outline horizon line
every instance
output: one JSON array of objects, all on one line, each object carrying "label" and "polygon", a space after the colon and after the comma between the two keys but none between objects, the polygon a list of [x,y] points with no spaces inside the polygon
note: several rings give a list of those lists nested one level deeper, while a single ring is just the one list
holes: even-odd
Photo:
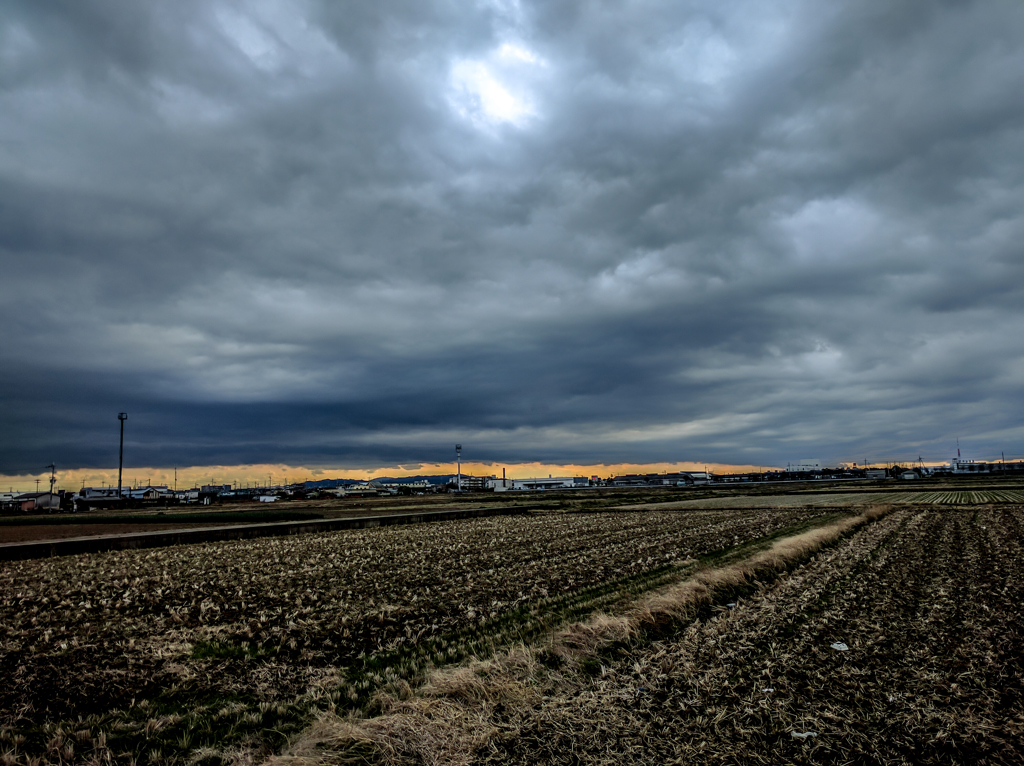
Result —
[{"label": "horizon line", "polygon": [[[192,486],[227,484],[279,485],[330,479],[368,480],[382,477],[403,478],[420,475],[431,476],[456,474],[456,462],[408,463],[374,468],[330,467],[291,465],[285,463],[124,468],[122,486],[173,486],[177,472],[177,484]],[[536,478],[546,476],[599,476],[603,478],[625,474],[689,472],[710,471],[717,474],[748,473],[785,470],[785,466],[686,461],[621,462],[611,463],[543,463],[538,461],[514,463],[468,461],[462,463],[464,475],[499,476],[502,469],[513,469],[516,475],[507,478]],[[117,466],[110,468],[75,468],[56,471],[56,488],[67,490],[71,487],[117,485]],[[49,472],[0,475],[0,491],[4,491],[4,484],[14,492],[14,485],[30,486],[20,492],[34,491],[31,485],[38,482],[40,492],[49,482]],[[919,461],[899,461],[885,460],[863,464],[859,461],[837,461],[828,467],[847,465],[860,467],[906,463],[915,466]],[[945,465],[945,461],[921,461],[926,465]]]}]

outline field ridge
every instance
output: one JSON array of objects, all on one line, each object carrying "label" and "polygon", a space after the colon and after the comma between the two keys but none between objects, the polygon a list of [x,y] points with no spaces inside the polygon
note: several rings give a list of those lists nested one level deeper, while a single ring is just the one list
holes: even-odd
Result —
[{"label": "field ridge", "polygon": [[483,660],[474,660],[461,667],[437,670],[417,692],[379,693],[375,701],[380,715],[364,720],[340,717],[328,711],[280,755],[269,760],[269,766],[309,766],[360,761],[391,764],[422,763],[469,764],[493,737],[502,738],[494,720],[496,711],[533,708],[558,692],[558,684],[564,677],[586,677],[603,671],[602,654],[612,657],[622,648],[638,641],[646,643],[725,601],[758,586],[761,580],[772,579],[853,531],[890,513],[890,507],[880,505],[854,517],[846,516],[793,535],[775,538],[769,546],[750,544],[745,558],[729,557],[728,562],[713,568],[706,566],[687,577],[642,596],[620,615],[599,613],[582,622],[563,627],[548,642],[532,647],[522,644]]}]

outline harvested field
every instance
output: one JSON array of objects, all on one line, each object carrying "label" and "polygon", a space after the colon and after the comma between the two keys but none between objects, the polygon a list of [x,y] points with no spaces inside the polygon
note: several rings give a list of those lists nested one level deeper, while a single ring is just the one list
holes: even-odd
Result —
[{"label": "harvested field", "polygon": [[1024,546],[1024,508],[989,506],[975,510],[903,509],[870,526],[732,608],[722,606],[670,635],[598,658],[579,672],[554,673],[536,678],[550,687],[524,707],[506,706],[492,720],[497,733],[478,754],[480,763],[509,764],[603,763],[658,764],[708,763],[1013,764],[1024,762]]},{"label": "harvested field", "polygon": [[222,526],[222,523],[208,523],[175,524],[177,523],[159,524],[77,524],[73,523],[56,526],[28,525],[7,525],[0,528],[0,544],[56,540],[80,537],[93,537],[141,532],[149,532]]},{"label": "harvested field", "polygon": [[[662,509],[767,508],[786,508],[807,506],[839,508],[883,502],[889,502],[882,498],[890,496],[876,495],[860,492],[824,493],[801,493],[795,492],[791,494],[765,495],[731,495],[681,500],[659,503],[658,507]],[[617,507],[622,510],[635,510],[650,507],[644,504],[630,504]]]},{"label": "harvested field", "polygon": [[427,669],[520,640],[532,640],[561,623],[619,603],[694,569],[695,559],[837,517],[831,509],[789,507],[756,511],[726,510],[535,514],[140,551],[127,551],[0,564],[0,672],[9,682],[0,686],[0,752],[8,763],[91,761],[177,763],[223,756],[246,761],[268,754],[325,706],[335,710],[364,708],[375,689],[419,681]]},{"label": "harvested field", "polygon": [[[809,492],[795,492],[783,495],[745,495],[710,497],[661,503],[658,507],[666,509],[717,508],[779,508],[809,506],[828,508],[873,504],[929,504],[970,506],[989,503],[1024,504],[1024,490],[968,490],[954,489],[950,490],[918,491],[906,490],[887,492],[867,491],[835,493]],[[639,504],[621,505],[622,510],[640,509],[647,506]]]},{"label": "harvested field", "polygon": [[941,490],[924,492],[905,492],[891,493],[878,496],[878,502],[951,505],[960,505],[965,506],[994,503],[1000,503],[1019,504],[1024,503],[1024,491],[1018,490]]},{"label": "harvested field", "polygon": [[265,508],[237,508],[232,510],[169,512],[150,511],[113,515],[89,514],[34,517],[30,519],[6,518],[0,521],[0,544],[39,541],[143,532],[194,529],[222,526],[310,520],[325,518],[355,518],[422,513],[422,507],[388,508],[331,509],[325,512],[311,512],[307,509],[277,508],[269,511]]}]

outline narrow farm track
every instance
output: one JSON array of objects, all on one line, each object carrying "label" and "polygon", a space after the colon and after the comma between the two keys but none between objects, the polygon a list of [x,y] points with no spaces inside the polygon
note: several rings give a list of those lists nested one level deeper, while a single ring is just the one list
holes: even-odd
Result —
[{"label": "narrow farm track", "polygon": [[89,761],[186,763],[213,748],[255,758],[271,753],[315,714],[311,697],[325,698],[332,707],[358,709],[378,687],[405,679],[415,681],[428,667],[456,661],[495,642],[518,640],[546,627],[551,618],[604,605],[694,566],[691,559],[836,517],[835,509],[783,508],[759,510],[648,511],[586,514],[562,513],[486,518],[411,526],[3,563],[0,567],[0,748],[0,755],[14,763],[68,763]]},{"label": "narrow farm track", "polygon": [[[679,634],[607,660],[597,677],[569,683],[530,709],[504,713],[488,751],[478,754],[481,763],[521,763],[938,764],[1018,764],[1024,761],[1024,655],[1020,650],[1024,620],[1024,543],[1021,506],[987,506],[967,509],[901,509],[852,536],[738,606],[687,626]],[[838,641],[848,646],[845,652],[831,647]]]}]

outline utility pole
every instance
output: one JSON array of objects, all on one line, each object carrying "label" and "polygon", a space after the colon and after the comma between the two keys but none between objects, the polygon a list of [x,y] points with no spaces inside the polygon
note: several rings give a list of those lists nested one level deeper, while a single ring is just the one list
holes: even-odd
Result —
[{"label": "utility pole", "polygon": [[457,462],[457,492],[461,492],[461,456],[462,444],[456,444]]},{"label": "utility pole", "polygon": [[48,513],[52,512],[52,503],[55,480],[55,465],[52,463],[45,467],[51,469],[50,487],[47,507]]},{"label": "utility pole", "polygon": [[120,440],[119,463],[118,497],[117,498],[122,499],[122,481],[123,459],[123,445],[124,423],[128,417],[128,413],[122,412],[117,415],[120,422]]}]

